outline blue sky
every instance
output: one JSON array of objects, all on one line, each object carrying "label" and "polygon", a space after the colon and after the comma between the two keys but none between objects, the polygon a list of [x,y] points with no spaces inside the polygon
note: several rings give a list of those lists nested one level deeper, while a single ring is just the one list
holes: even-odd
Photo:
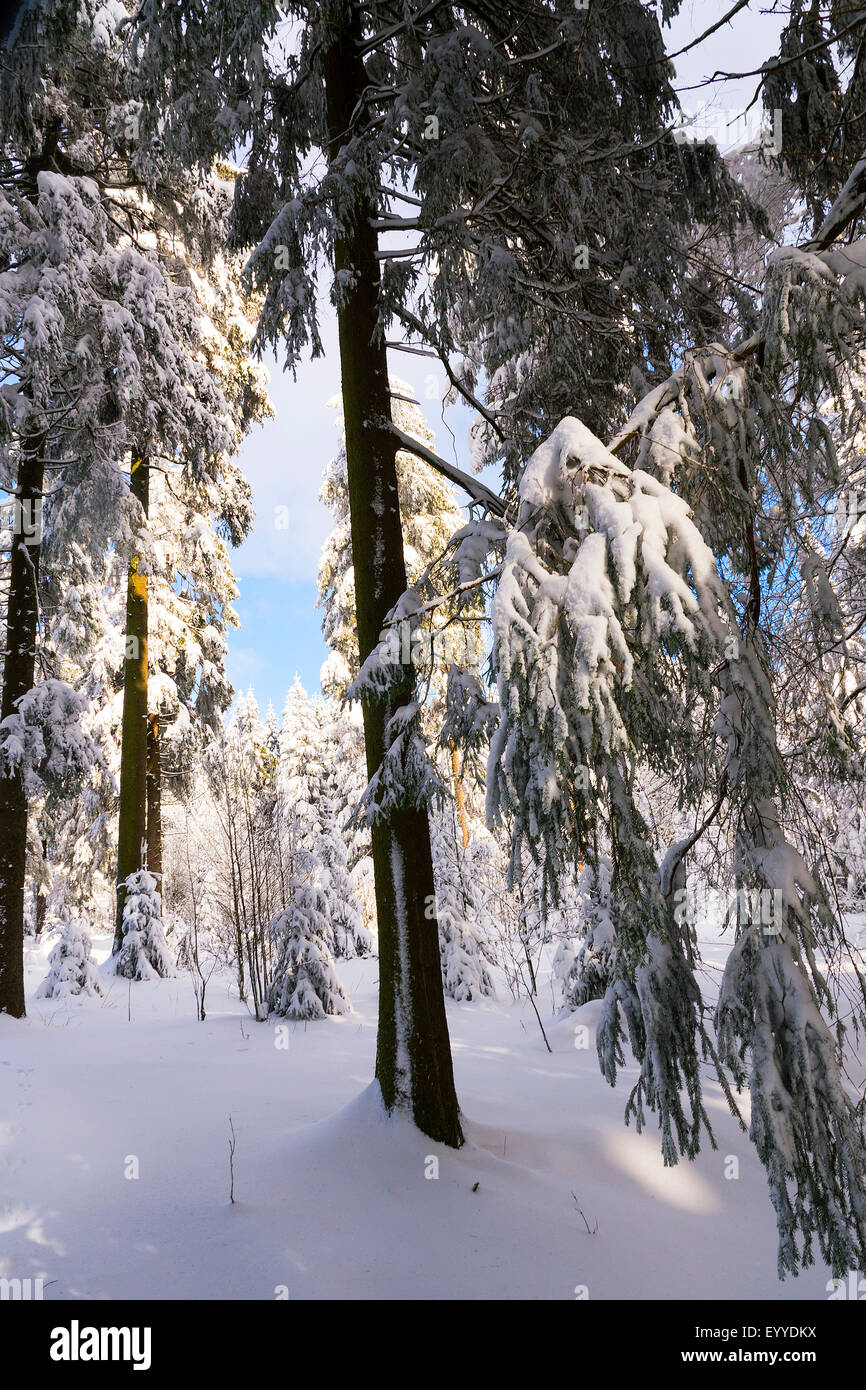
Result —
[{"label": "blue sky", "polygon": [[[326,302],[321,311],[325,357],[299,364],[296,380],[272,359],[265,359],[271,374],[270,393],[276,414],[246,440],[240,461],[253,490],[257,518],[250,538],[233,556],[241,594],[235,607],[242,627],[229,635],[228,674],[237,691],[252,685],[262,711],[270,701],[279,712],[296,672],[310,694],[319,689],[319,669],[327,653],[321,637],[321,614],[317,607],[316,573],[321,547],[331,528],[330,514],[317,500],[322,471],[337,449],[337,410],[331,405],[340,389],[335,316]],[[446,418],[455,438],[443,422],[444,374],[433,360],[392,351],[389,370],[412,386],[435,436],[434,447],[445,457],[468,470],[467,433],[472,414],[462,407],[449,407]]]},{"label": "blue sky", "polygon": [[[309,693],[319,689],[319,669],[326,654],[321,635],[315,580],[320,549],[330,529],[329,513],[317,500],[322,470],[336,450],[336,411],[327,405],[340,391],[335,316],[325,295],[320,309],[325,357],[299,364],[296,378],[268,359],[275,416],[246,440],[240,460],[253,489],[257,518],[251,537],[234,555],[241,593],[236,608],[242,627],[229,635],[228,675],[238,691],[252,685],[263,711],[271,701],[279,713],[288,688],[297,672]],[[784,18],[746,11],[691,53],[676,60],[677,86],[684,89],[716,69],[739,71],[757,66],[770,52]],[[436,451],[467,470],[468,464],[467,431],[472,415],[462,407],[449,407],[443,421],[441,400],[445,387],[444,375],[432,360],[391,352],[391,372],[413,386],[435,435]],[[684,109],[718,128],[751,101],[758,80],[753,78],[680,93]],[[730,8],[730,0],[687,0],[673,28],[669,51],[684,46]],[[284,519],[288,508],[288,526],[276,524]],[[751,115],[758,117],[760,102]]]}]

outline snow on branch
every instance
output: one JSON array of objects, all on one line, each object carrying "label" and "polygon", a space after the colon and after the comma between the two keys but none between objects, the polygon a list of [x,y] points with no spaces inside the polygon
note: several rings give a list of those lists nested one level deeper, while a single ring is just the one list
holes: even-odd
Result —
[{"label": "snow on branch", "polygon": [[473,502],[478,503],[494,515],[502,517],[506,516],[506,502],[477,479],[466,473],[443,459],[427,446],[402,431],[396,426],[389,423],[390,431],[399,442],[401,449],[420,458],[468,493]]},{"label": "snow on branch", "polygon": [[[836,1274],[866,1260],[866,1160],[861,1121],[843,1084],[839,1053],[820,1006],[833,1004],[814,957],[817,922],[831,941],[839,937],[820,884],[781,829],[784,771],[777,744],[772,688],[758,632],[751,618],[742,632],[713,553],[684,497],[670,489],[666,449],[685,463],[701,446],[683,394],[678,418],[670,418],[666,386],[638,414],[643,467],[629,469],[578,420],[565,419],[533,453],[521,478],[518,523],[508,536],[500,584],[494,600],[492,666],[498,682],[500,714],[488,766],[488,820],[511,825],[511,881],[519,878],[524,850],[544,867],[543,892],[556,900],[558,882],[581,861],[599,872],[601,835],[611,847],[610,916],[614,924],[612,973],[596,1036],[603,1074],[612,1084],[624,1059],[623,1030],[642,1069],[625,1113],[642,1127],[645,1105],[658,1113],[665,1163],[697,1153],[702,1126],[710,1131],[702,1099],[701,1058],[712,1061],[730,1107],[737,1113],[725,1067],[752,1092],[752,1138],[767,1170],[779,1224],[781,1275],[811,1261],[814,1239]],[[705,1009],[693,969],[695,938],[671,907],[672,871],[680,866],[682,845],[659,867],[629,771],[637,761],[687,767],[694,710],[701,702],[715,709],[719,760],[715,816],[723,807],[735,830],[734,878],[750,900],[774,903],[773,916],[741,919],[722,985],[717,1015],[718,1049],[704,1022]],[[700,387],[719,452],[744,448],[743,415],[750,408],[743,366],[714,344]],[[674,389],[701,376],[703,362],[693,357],[683,364]],[[682,788],[697,810],[700,788]]]}]

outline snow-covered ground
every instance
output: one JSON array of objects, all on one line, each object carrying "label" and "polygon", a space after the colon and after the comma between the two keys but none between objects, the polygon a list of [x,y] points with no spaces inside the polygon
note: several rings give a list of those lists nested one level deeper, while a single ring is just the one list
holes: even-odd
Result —
[{"label": "snow-covered ground", "polygon": [[[460,1299],[825,1298],[829,1272],[822,1265],[783,1283],[776,1278],[775,1225],[762,1169],[714,1084],[707,1093],[719,1147],[673,1169],[663,1169],[654,1128],[639,1136],[621,1120],[634,1068],[611,1090],[599,1076],[592,1038],[597,1004],[546,1028],[554,1052],[548,1055],[531,1008],[502,992],[499,1001],[447,1006],[457,1081],[469,1142],[459,1153],[433,1143],[404,1121],[384,1118],[372,1087],[376,1010],[376,961],[338,962],[355,1013],[305,1026],[254,1023],[226,978],[210,985],[207,1021],[197,1022],[188,978],[132,985],[110,978],[105,999],[59,1002],[34,999],[49,944],[28,951],[28,1020],[0,1019],[0,1275],[44,1279],[46,1299],[255,1299],[389,1298]],[[229,1116],[235,1132],[234,1206],[229,1197]],[[574,1046],[578,1025],[585,1025],[590,1047]],[[108,952],[105,938],[93,944],[99,960]]]}]

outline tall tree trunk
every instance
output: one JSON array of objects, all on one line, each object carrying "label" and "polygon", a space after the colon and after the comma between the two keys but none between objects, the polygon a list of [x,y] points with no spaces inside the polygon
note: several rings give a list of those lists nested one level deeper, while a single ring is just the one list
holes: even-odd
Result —
[{"label": "tall tree trunk", "polygon": [[162,826],[161,803],[161,761],[159,715],[153,712],[148,715],[147,742],[146,819],[147,866],[149,871],[158,877],[160,892],[162,888]]},{"label": "tall tree trunk", "polygon": [[[147,833],[148,668],[148,578],[142,571],[141,556],[134,554],[130,559],[127,593],[126,651],[125,655],[116,890],[116,920],[113,953],[120,951],[123,940],[123,910],[126,898],[126,878],[142,868],[142,849]],[[149,467],[146,459],[134,459],[129,480],[131,492],[147,516],[149,501]]]},{"label": "tall tree trunk", "polygon": [[[442,988],[437,922],[424,911],[436,901],[427,810],[403,806],[371,828],[380,951],[379,1017],[376,1074],[387,1109],[408,1108],[419,1128],[433,1138],[456,1147],[463,1143]],[[380,315],[380,278],[372,201],[359,199],[343,233],[335,240],[335,272],[345,278],[338,316],[359,651],[362,664],[377,643],[387,614],[407,587],[398,496],[395,441],[390,432],[391,406],[386,349]],[[362,34],[357,7],[348,1],[330,6],[331,33],[324,67],[331,161],[347,140],[368,80],[356,47]],[[372,777],[386,753],[386,726],[396,709],[414,697],[414,676],[408,665],[402,682],[386,699],[363,699],[367,771]]]},{"label": "tall tree trunk", "polygon": [[461,832],[462,846],[464,850],[469,846],[469,831],[460,755],[456,744],[451,744],[451,761],[457,817]]},{"label": "tall tree trunk", "polygon": [[[41,544],[41,520],[44,474],[43,452],[46,435],[41,433],[24,440],[15,499],[14,537],[10,568],[4,673],[0,720],[13,715],[21,698],[33,688],[38,617],[38,584]],[[15,1017],[25,1016],[23,943],[24,929],[24,900],[28,812],[25,784],[21,770],[0,770],[0,1009]]]}]

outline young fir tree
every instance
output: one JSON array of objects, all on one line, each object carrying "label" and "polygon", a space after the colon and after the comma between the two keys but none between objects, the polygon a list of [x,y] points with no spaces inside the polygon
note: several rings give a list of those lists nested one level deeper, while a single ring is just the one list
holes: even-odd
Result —
[{"label": "young fir tree", "polygon": [[103,994],[98,971],[91,959],[91,939],[86,923],[74,919],[67,922],[57,943],[49,955],[49,973],[37,988],[37,997],[62,999],[81,994],[96,995]]},{"label": "young fir tree", "polygon": [[375,908],[369,835],[354,815],[366,786],[362,727],[359,715],[350,707],[342,707],[326,699],[321,706],[321,733],[324,778],[321,786],[319,855],[322,863],[323,881],[327,876],[337,954],[367,956],[375,951]]},{"label": "young fir tree", "polygon": [[464,846],[458,834],[454,807],[447,804],[430,815],[436,887],[435,914],[438,923],[443,987],[447,996],[459,1002],[495,996],[495,986],[489,969],[493,956],[492,938],[495,928],[490,902],[476,873],[471,843]]},{"label": "young fir tree", "polygon": [[332,928],[326,896],[315,885],[295,883],[290,906],[278,913],[269,926],[276,961],[269,996],[270,1012],[296,1020],[309,1020],[351,1012],[351,1007],[337,976],[328,943]]},{"label": "young fir tree", "polygon": [[296,675],[286,699],[279,733],[277,783],[285,816],[293,818],[295,825],[295,842],[309,855],[313,855],[320,828],[319,805],[324,776],[323,747],[319,714]]},{"label": "young fir tree", "polygon": [[121,948],[110,957],[105,966],[106,972],[128,980],[147,981],[160,977],[172,976],[176,971],[163,931],[161,900],[156,878],[144,869],[129,876],[124,899],[123,938]]},{"label": "young fir tree", "polygon": [[328,949],[338,956],[351,956],[369,951],[369,934],[365,931],[349,867],[343,829],[351,810],[344,800],[347,768],[340,765],[340,750],[333,722],[327,728],[324,704],[309,700],[297,676],[287,696],[279,736],[278,785],[283,899],[285,905],[294,904],[296,897],[307,904],[312,887],[321,896],[327,925],[319,932]]}]

